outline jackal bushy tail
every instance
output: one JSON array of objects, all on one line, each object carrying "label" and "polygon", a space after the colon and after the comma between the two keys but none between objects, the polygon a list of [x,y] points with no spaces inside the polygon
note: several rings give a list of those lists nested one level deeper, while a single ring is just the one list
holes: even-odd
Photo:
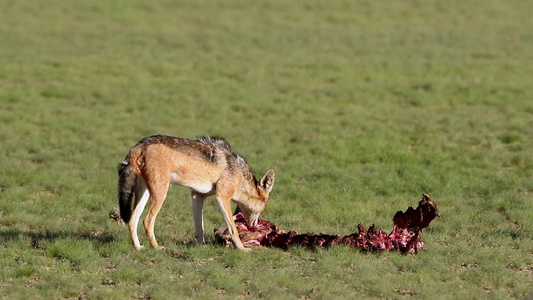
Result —
[{"label": "jackal bushy tail", "polygon": [[132,201],[137,182],[137,176],[134,169],[128,161],[127,159],[118,165],[118,173],[119,177],[118,186],[118,194],[120,211],[121,219],[127,224],[130,220],[132,212]]}]

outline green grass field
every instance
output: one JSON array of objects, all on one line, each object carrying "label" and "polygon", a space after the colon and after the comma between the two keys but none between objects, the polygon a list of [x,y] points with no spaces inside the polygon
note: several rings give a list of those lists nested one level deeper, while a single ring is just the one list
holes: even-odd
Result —
[{"label": "green grass field", "polygon": [[[0,0],[0,299],[171,299],[175,298],[360,299],[522,299],[533,294],[533,8],[527,0],[507,1],[263,1],[18,1]],[[204,208],[208,246],[195,245],[188,188],[172,187],[156,223],[156,237],[167,250],[134,251],[126,228],[107,217],[116,204],[116,166],[140,138],[157,133],[193,138],[199,135],[221,135],[247,159],[257,177],[274,167],[277,180],[268,205],[261,217],[289,230],[345,235],[354,232],[359,222],[391,231],[394,212],[416,206],[422,193],[429,193],[439,205],[443,219],[435,222],[421,235],[428,248],[417,255],[365,253],[343,247],[314,251],[300,248],[256,250],[248,254],[213,244],[212,229],[224,223],[212,197]],[[143,244],[149,246],[142,229],[138,230]]]}]

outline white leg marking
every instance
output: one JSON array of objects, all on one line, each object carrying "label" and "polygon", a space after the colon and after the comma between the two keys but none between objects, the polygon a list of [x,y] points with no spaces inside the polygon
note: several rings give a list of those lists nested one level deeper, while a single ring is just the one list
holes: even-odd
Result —
[{"label": "white leg marking", "polygon": [[205,244],[204,229],[203,210],[203,206],[206,195],[193,191],[191,192],[192,204],[193,216],[195,231],[195,238],[198,243]]},{"label": "white leg marking", "polygon": [[135,191],[136,203],[137,203],[134,209],[134,215],[132,216],[133,220],[133,241],[135,249],[141,249],[143,248],[140,244],[137,232],[138,223],[144,209],[148,201],[150,194],[144,183],[138,183],[142,185]]}]

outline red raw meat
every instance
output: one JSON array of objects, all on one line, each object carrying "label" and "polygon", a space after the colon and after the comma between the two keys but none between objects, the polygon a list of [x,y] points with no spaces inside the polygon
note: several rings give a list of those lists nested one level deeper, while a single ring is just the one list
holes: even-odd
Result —
[{"label": "red raw meat", "polygon": [[[294,231],[287,232],[271,222],[260,219],[256,227],[248,227],[242,213],[238,213],[233,216],[241,239],[244,245],[250,247],[275,247],[286,249],[291,246],[299,246],[313,248],[325,248],[335,245],[345,245],[349,247],[358,248],[364,251],[398,251],[402,253],[416,253],[419,249],[423,249],[425,246],[420,237],[420,232],[429,226],[432,220],[440,216],[437,204],[431,200],[429,194],[423,194],[422,199],[416,209],[410,207],[404,212],[398,211],[393,218],[394,227],[390,235],[372,225],[366,230],[362,224],[357,225],[358,232],[345,236],[309,233],[299,234]],[[217,228],[214,233],[218,241],[226,245],[233,245],[227,229]]]}]

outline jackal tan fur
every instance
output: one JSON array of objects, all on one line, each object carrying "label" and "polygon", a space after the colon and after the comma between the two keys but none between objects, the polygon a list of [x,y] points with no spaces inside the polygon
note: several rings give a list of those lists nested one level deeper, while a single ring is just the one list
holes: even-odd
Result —
[{"label": "jackal tan fur", "polygon": [[[145,207],[149,201],[148,211],[144,223],[144,227],[150,243],[154,248],[161,249],[156,240],[154,233],[155,219],[165,199],[170,184],[191,187],[192,206],[196,241],[204,244],[203,202],[206,197],[214,195],[236,247],[241,250],[250,250],[243,246],[232,217],[231,200],[235,202],[240,210],[244,214],[249,226],[256,226],[260,213],[264,210],[275,181],[275,173],[271,168],[258,182],[252,173],[245,159],[233,151],[228,143],[223,138],[215,137],[200,137],[193,140],[170,136],[157,135],[144,138],[133,147],[118,168],[119,179],[118,184],[118,194],[121,218],[128,224],[131,240],[137,250],[142,249],[137,233],[138,222]],[[135,199],[132,205],[133,195]]]}]

